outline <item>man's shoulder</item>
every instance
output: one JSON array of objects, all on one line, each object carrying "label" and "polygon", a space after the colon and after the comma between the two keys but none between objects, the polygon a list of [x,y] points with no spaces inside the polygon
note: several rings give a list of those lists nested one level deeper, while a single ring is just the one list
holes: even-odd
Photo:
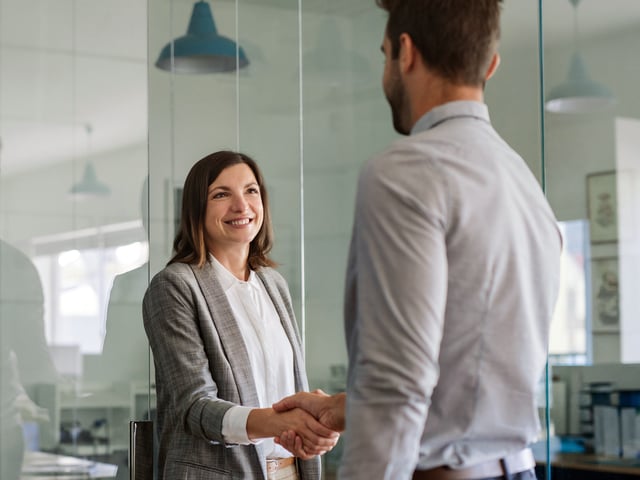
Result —
[{"label": "man's shoulder", "polygon": [[423,173],[433,169],[439,169],[438,162],[442,155],[450,146],[450,142],[428,131],[399,138],[389,144],[386,148],[370,158],[363,167],[362,172],[364,176],[385,176],[390,175],[394,176],[410,174],[417,169]]}]

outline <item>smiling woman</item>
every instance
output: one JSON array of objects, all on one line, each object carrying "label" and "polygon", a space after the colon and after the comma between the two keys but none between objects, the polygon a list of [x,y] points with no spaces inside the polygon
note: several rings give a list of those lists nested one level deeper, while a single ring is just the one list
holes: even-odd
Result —
[{"label": "smiling woman", "polygon": [[[271,219],[263,177],[255,161],[240,152],[220,151],[207,156],[194,164],[186,178],[183,192],[180,228],[174,242],[174,255],[165,269],[152,279],[143,302],[144,325],[155,359],[160,447],[159,470],[161,479],[186,478],[188,473],[218,471],[221,477],[266,478],[318,479],[320,475],[318,455],[330,450],[337,442],[338,434],[326,428],[305,411],[275,412],[270,406],[283,397],[308,388],[303,362],[301,343],[286,282],[274,268],[275,264],[268,256],[272,246]],[[303,446],[289,452],[272,440],[286,430],[295,430],[303,440]]]}]

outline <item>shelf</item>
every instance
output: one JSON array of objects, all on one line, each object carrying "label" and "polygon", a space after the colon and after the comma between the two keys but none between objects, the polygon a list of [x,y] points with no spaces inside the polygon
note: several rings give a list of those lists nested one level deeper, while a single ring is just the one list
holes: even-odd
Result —
[{"label": "shelf", "polygon": [[77,392],[72,390],[60,390],[60,408],[69,409],[77,408],[81,409],[94,408],[108,408],[115,409],[119,408],[128,409],[131,405],[131,401],[128,388],[121,386],[119,388],[115,387],[111,389],[101,388],[87,388]]},{"label": "shelf", "polygon": [[[569,453],[560,453],[553,456],[551,462],[552,466],[562,468],[576,470],[582,470],[640,476],[640,460],[616,458],[589,454]],[[547,462],[538,460],[539,465]]]}]

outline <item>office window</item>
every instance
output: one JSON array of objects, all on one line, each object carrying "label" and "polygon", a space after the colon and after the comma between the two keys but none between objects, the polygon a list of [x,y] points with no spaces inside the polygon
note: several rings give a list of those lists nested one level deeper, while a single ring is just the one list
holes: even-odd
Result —
[{"label": "office window", "polygon": [[76,346],[82,354],[101,354],[104,339],[106,311],[111,287],[115,276],[138,267],[148,260],[148,243],[144,237],[140,222],[129,222],[124,224],[108,226],[81,232],[71,232],[55,238],[38,239],[34,261],[42,279],[45,302],[45,326],[48,345],[61,347]]},{"label": "office window", "polygon": [[588,333],[590,329],[589,300],[587,284],[589,278],[589,252],[588,223],[584,220],[558,222],[563,238],[563,249],[561,259],[560,284],[558,299],[551,326],[549,360],[551,364],[582,365],[589,363],[590,355],[590,343]]}]

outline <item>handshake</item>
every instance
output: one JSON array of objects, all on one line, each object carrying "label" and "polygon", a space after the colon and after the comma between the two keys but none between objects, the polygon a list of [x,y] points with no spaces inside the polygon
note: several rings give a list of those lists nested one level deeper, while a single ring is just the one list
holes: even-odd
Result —
[{"label": "handshake", "polygon": [[301,392],[285,398],[274,404],[273,408],[276,413],[284,415],[292,414],[303,420],[292,422],[290,428],[284,429],[279,436],[275,437],[275,441],[301,459],[308,459],[317,455],[321,455],[331,450],[336,444],[339,438],[339,433],[345,429],[345,409],[346,393],[340,393],[333,395],[328,395],[321,390],[316,390],[312,392]]}]

